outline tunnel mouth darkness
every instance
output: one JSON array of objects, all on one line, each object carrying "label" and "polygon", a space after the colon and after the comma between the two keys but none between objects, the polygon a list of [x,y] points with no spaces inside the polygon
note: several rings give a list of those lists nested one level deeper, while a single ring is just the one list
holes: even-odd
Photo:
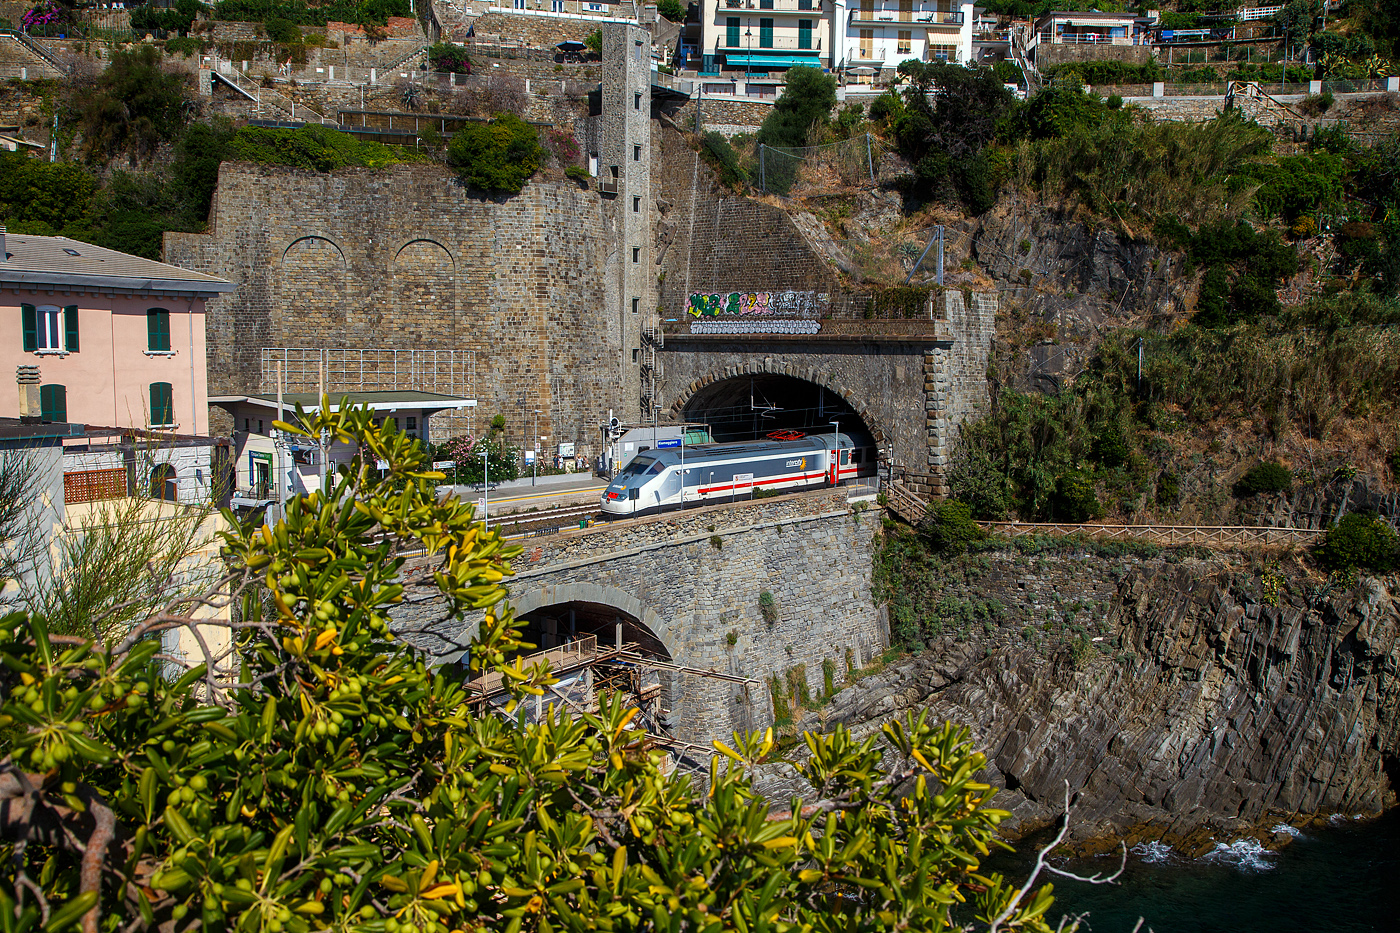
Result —
[{"label": "tunnel mouth darkness", "polygon": [[761,439],[776,431],[798,431],[808,435],[830,433],[833,419],[839,423],[841,432],[850,436],[858,447],[875,446],[875,434],[848,401],[831,389],[800,378],[777,374],[751,374],[720,380],[700,388],[684,405],[682,413],[685,420],[707,425],[715,442],[731,442]]},{"label": "tunnel mouth darkness", "polygon": [[623,644],[635,644],[639,653],[658,660],[668,661],[672,659],[664,644],[649,627],[628,612],[606,604],[581,601],[569,601],[536,608],[517,616],[517,622],[524,623],[522,634],[523,640],[538,646],[530,651],[542,651],[557,647],[587,635],[596,636],[600,648],[615,645],[618,624],[622,625],[621,636]]}]

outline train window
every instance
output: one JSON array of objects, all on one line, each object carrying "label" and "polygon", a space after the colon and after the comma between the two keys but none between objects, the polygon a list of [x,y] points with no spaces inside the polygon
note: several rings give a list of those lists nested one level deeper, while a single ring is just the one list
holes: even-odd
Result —
[{"label": "train window", "polygon": [[840,461],[842,465],[848,465],[850,462],[850,451],[847,449],[842,449],[841,452]]},{"label": "train window", "polygon": [[636,457],[623,469],[619,476],[630,476],[659,473],[663,467],[662,463],[652,458]]},{"label": "train window", "polygon": [[851,461],[853,464],[857,464],[861,463],[861,455],[862,451],[858,449],[851,452]]}]

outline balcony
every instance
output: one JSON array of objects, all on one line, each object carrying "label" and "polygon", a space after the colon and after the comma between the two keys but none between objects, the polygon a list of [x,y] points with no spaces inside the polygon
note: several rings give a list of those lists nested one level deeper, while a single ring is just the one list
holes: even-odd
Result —
[{"label": "balcony", "polygon": [[747,37],[740,35],[737,42],[733,42],[726,36],[717,37],[715,45],[716,54],[737,53],[750,54],[757,56],[768,54],[777,54],[819,57],[821,52],[821,36],[814,31],[810,42],[805,46],[800,45],[802,40],[793,36],[775,36],[761,43],[758,34]]},{"label": "balcony", "polygon": [[939,27],[961,27],[964,21],[963,11],[941,11],[926,9],[900,10],[892,5],[872,10],[852,10],[849,15],[849,24],[902,24]]},{"label": "balcony", "polygon": [[819,18],[823,11],[823,0],[724,0],[720,13],[726,10],[743,10],[770,13],[808,14]]}]

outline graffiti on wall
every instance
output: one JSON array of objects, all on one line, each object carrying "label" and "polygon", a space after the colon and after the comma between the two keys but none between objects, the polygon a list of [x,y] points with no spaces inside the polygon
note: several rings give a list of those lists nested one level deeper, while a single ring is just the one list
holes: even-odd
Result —
[{"label": "graffiti on wall", "polygon": [[789,290],[781,292],[694,293],[690,295],[687,311],[692,317],[734,317],[758,315],[768,315],[797,317],[818,315],[826,311],[830,301],[828,293]]}]

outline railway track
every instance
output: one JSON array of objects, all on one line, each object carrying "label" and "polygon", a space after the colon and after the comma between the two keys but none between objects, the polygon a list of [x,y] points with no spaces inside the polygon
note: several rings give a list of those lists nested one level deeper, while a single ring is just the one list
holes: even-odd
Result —
[{"label": "railway track", "polygon": [[577,527],[580,521],[591,518],[595,519],[602,516],[597,505],[585,504],[564,506],[532,512],[516,513],[491,517],[490,525],[507,538],[518,538],[550,534],[572,527]]}]

